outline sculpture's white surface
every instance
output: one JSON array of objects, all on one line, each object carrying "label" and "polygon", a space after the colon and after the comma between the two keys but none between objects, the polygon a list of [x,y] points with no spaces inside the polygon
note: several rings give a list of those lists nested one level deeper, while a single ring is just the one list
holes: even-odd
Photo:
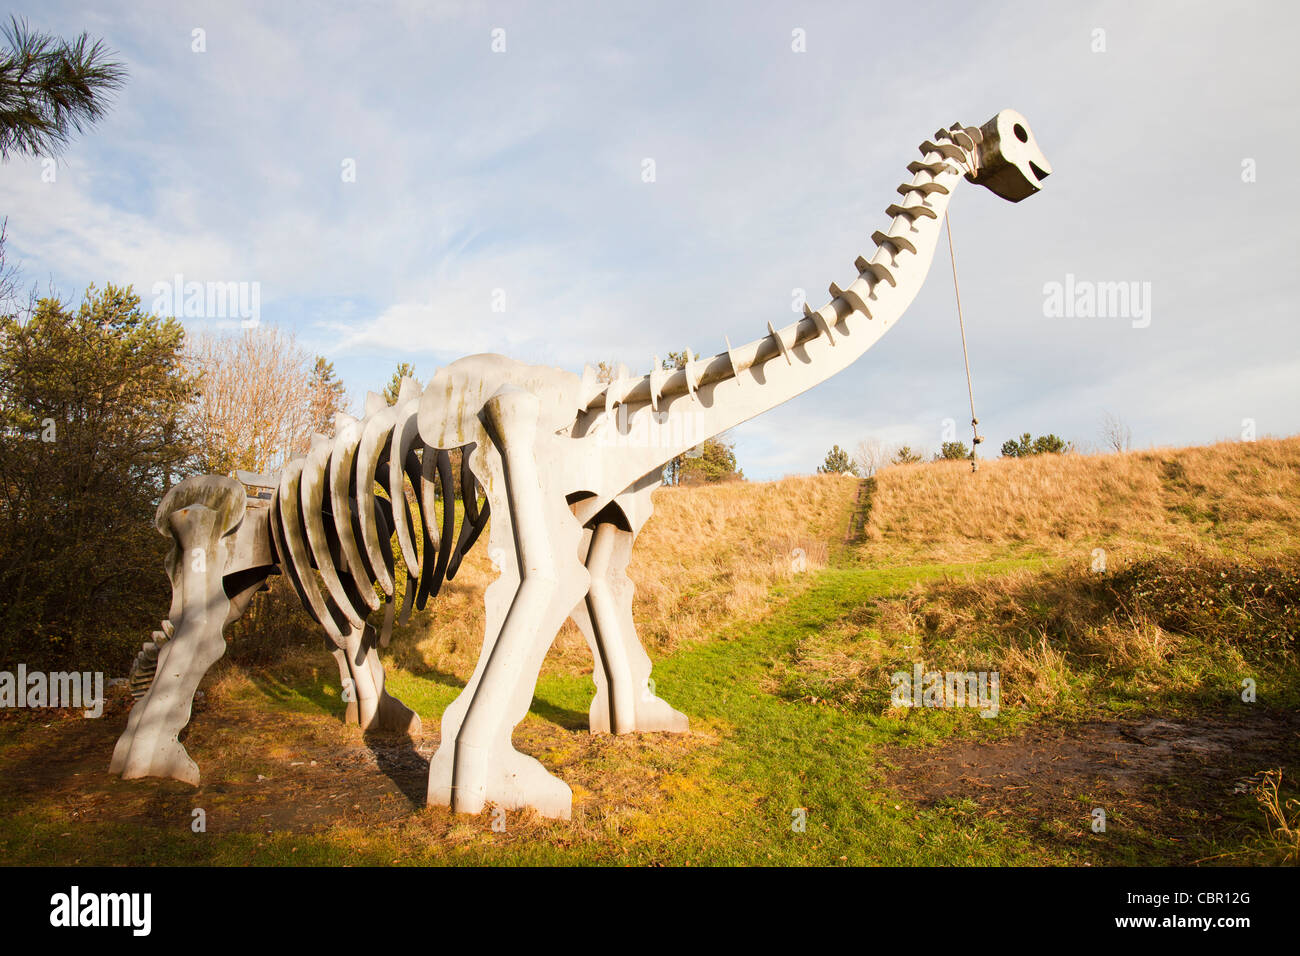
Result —
[{"label": "sculpture's white surface", "polygon": [[[444,711],[440,746],[430,763],[428,801],[475,813],[489,803],[567,818],[572,803],[569,787],[511,745],[512,731],[529,709],[542,660],[567,616],[575,619],[593,649],[596,692],[589,715],[592,732],[687,731],[687,718],[649,691],[650,661],[636,636],[627,568],[636,536],[651,514],[651,496],[668,461],[708,439],[805,391],[853,363],[885,333],[914,299],[929,269],[951,193],[963,176],[1014,202],[1033,194],[1051,170],[1021,115],[1006,109],[980,128],[952,126],[925,143],[889,213],[889,229],[873,233],[875,252],[856,261],[857,277],[844,288],[831,284],[828,304],[751,343],[669,370],[600,382],[589,367],[582,376],[490,355],[468,356],[440,370],[420,395],[407,380],[392,408],[372,394],[362,421],[339,415],[333,438],[319,436],[307,456],[286,466],[269,507],[249,506],[241,521],[242,491],[232,480],[205,476],[179,484],[160,505],[158,525],[178,542],[168,566],[175,597],[152,685],[133,711],[111,767],[127,776],[160,775],[197,782],[197,769],[176,740],[200,677],[222,651],[221,626],[238,616],[267,575],[281,566],[334,645],[342,678],[356,689],[357,720],[364,726],[419,732],[419,718],[385,692],[375,644],[386,643],[396,598],[394,533],[408,574],[401,618],[435,594],[486,525],[500,576],[486,591],[486,635],[477,667],[462,694]],[[466,514],[456,535],[448,449],[465,448],[462,490]],[[178,570],[178,557],[198,548],[208,557],[206,572]],[[369,618],[383,607],[386,624],[376,630]],[[408,511],[410,501],[420,515],[418,531]]]}]

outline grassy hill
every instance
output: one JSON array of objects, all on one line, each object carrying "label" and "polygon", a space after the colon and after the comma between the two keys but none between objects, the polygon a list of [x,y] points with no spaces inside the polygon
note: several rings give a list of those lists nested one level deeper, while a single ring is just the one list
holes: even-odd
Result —
[{"label": "grassy hill", "polygon": [[[574,788],[574,819],[564,823],[511,811],[506,830],[422,804],[428,756],[437,745],[438,716],[471,674],[481,639],[483,589],[492,577],[485,554],[475,552],[445,595],[393,637],[389,686],[425,718],[423,740],[366,739],[341,723],[337,670],[315,643],[255,666],[234,652],[209,677],[185,742],[205,774],[198,791],[174,782],[113,780],[103,772],[125,705],[96,721],[0,714],[0,855],[17,861],[156,862],[565,863],[1051,864],[1273,862],[1300,860],[1295,781],[1299,778],[1300,438],[1095,456],[1067,455],[980,463],[934,463],[888,468],[866,482],[830,475],[659,491],[632,570],[640,632],[655,662],[656,691],[691,717],[690,735],[591,736],[584,730],[592,660],[572,627],[558,638],[515,742]],[[997,672],[1001,685],[996,717],[959,707],[900,707],[891,696],[891,676],[918,668],[944,672]],[[198,840],[188,830],[191,807],[205,806],[214,831]]]},{"label": "grassy hill", "polygon": [[868,528],[873,558],[966,561],[1011,553],[1071,556],[1084,562],[1092,548],[1101,547],[1121,559],[1140,554],[1203,550],[1249,557],[1300,548],[1300,439],[1293,438],[1097,455],[1052,455],[985,461],[974,474],[966,462],[939,462],[917,467],[895,465],[877,476]]}]

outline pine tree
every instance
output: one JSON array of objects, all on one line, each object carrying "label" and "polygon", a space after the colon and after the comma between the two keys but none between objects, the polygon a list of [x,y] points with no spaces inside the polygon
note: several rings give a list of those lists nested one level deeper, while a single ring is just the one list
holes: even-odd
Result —
[{"label": "pine tree", "polygon": [[835,474],[842,474],[846,473],[858,475],[858,466],[853,462],[848,453],[835,443],[827,454],[823,465],[818,467],[818,473]]},{"label": "pine tree", "polygon": [[1033,438],[1029,432],[1025,432],[1017,439],[1008,439],[1001,447],[1001,454],[1005,457],[1022,458],[1042,454],[1054,454],[1067,453],[1073,450],[1073,444],[1051,433]]},{"label": "pine tree", "polygon": [[333,420],[336,413],[345,409],[347,403],[344,383],[337,377],[332,363],[327,361],[323,356],[317,356],[309,381],[309,412],[312,431],[329,436],[333,434]]},{"label": "pine tree", "polygon": [[184,333],[179,321],[143,313],[133,290],[109,285],[101,292],[91,287],[77,310],[53,298],[41,299],[26,323],[11,315],[0,317],[0,628],[4,634],[4,665],[23,660],[31,667],[75,664],[76,668],[123,672],[131,652],[166,605],[166,579],[159,571],[164,545],[153,526],[154,511],[172,473],[190,470],[194,463],[185,412],[197,392],[196,377],[186,370],[181,352]]},{"label": "pine tree", "polygon": [[413,364],[406,362],[399,362],[389,382],[382,393],[389,406],[396,404],[402,378],[410,378],[416,381],[417,388],[420,384],[419,380],[415,378]]}]

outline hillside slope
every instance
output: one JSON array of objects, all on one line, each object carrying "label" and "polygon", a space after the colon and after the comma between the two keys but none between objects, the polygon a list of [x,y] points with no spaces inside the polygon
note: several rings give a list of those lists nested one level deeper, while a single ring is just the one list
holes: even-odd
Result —
[{"label": "hillside slope", "polygon": [[[983,461],[973,474],[966,462],[935,462],[886,468],[866,483],[839,476],[797,476],[769,482],[740,482],[656,490],[654,514],[640,535],[629,572],[636,587],[635,610],[640,636],[652,654],[668,653],[730,624],[752,621],[771,610],[771,588],[824,567],[851,533],[854,540],[845,552],[871,565],[966,564],[1037,556],[1086,570],[1101,547],[1112,571],[1150,554],[1257,557],[1300,549],[1300,437],[1104,455],[1056,455]],[[495,576],[484,547],[472,551],[457,578],[392,643],[402,665],[416,671],[432,669],[464,679],[472,672],[483,630],[483,591]],[[566,623],[547,662],[548,670],[571,673],[590,670],[590,654],[575,626]]]},{"label": "hillside slope", "polygon": [[1294,550],[1300,543],[1300,437],[1095,455],[1045,455],[1029,458],[984,460],[973,474],[967,462],[942,462],[885,468],[874,478],[865,554],[873,560],[974,561],[1008,553],[1055,555],[1086,554],[1099,547],[1124,555],[1206,548],[1216,552],[1251,554]]}]

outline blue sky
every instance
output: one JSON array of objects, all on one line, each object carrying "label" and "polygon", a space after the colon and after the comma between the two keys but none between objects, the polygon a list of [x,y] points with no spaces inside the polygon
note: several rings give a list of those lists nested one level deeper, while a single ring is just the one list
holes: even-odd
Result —
[{"label": "blue sky", "polygon": [[[8,216],[9,252],[29,277],[77,299],[87,283],[133,283],[148,305],[153,284],[170,280],[259,282],[262,320],[292,330],[307,348],[332,360],[356,400],[385,383],[397,361],[412,361],[421,379],[459,356],[487,350],[574,370],[606,358],[645,372],[653,356],[687,348],[708,355],[790,321],[794,288],[823,305],[829,282],[849,280],[919,144],[941,124],[980,124],[1004,106],[1024,112],[1055,170],[1042,193],[1016,206],[964,185],[951,209],[978,411],[992,448],[1026,429],[1098,444],[1104,410],[1125,418],[1139,447],[1235,439],[1250,418],[1261,435],[1300,432],[1300,322],[1297,313],[1297,93],[1294,44],[1300,17],[1292,3],[535,4],[45,3],[24,13],[33,26],[68,36],[88,29],[120,53],[130,77],[109,117],[65,152],[50,183],[39,160],[11,160],[0,172],[0,211]],[[968,438],[965,382],[948,259],[940,255],[921,294],[897,327],[850,370],[734,432],[740,464],[755,479],[813,470],[830,446],[871,437],[935,449],[947,418]],[[1150,283],[1150,320],[1045,316],[1045,285],[1068,276],[1084,281]],[[642,181],[644,159],[654,159],[655,182]],[[792,50],[793,30],[806,36],[806,53]],[[496,29],[504,30],[505,52],[491,50]]]}]

